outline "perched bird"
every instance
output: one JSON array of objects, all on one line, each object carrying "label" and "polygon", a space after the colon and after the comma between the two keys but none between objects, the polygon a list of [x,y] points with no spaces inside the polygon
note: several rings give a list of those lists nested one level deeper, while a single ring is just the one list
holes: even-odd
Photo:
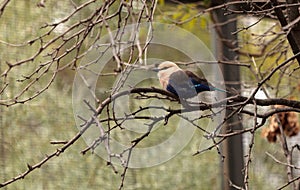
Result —
[{"label": "perched bird", "polygon": [[199,77],[192,72],[187,70],[185,70],[185,71],[180,68],[174,63],[169,61],[165,61],[158,65],[158,67],[154,70],[158,72],[158,77],[161,84],[164,89],[172,93],[178,97],[185,98],[191,98],[195,96],[199,93],[205,91],[217,91],[226,92],[225,90],[219,89],[215,87],[211,84],[205,79]]}]

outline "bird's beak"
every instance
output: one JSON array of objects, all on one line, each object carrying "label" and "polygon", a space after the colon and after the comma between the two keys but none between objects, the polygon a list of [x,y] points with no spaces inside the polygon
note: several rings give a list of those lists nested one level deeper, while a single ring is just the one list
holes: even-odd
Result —
[{"label": "bird's beak", "polygon": [[161,70],[158,68],[152,68],[151,70],[155,72],[159,72]]},{"label": "bird's beak", "polygon": [[152,68],[150,69],[155,72],[159,72],[161,69],[158,68],[158,65],[160,64],[154,64]]}]

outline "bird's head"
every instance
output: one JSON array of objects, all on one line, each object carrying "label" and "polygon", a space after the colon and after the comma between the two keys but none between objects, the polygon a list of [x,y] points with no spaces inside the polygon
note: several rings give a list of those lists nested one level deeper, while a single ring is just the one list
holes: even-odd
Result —
[{"label": "bird's head", "polygon": [[170,61],[165,61],[161,63],[156,65],[156,66],[153,70],[157,72],[168,71],[166,70],[172,71],[170,70],[175,71],[179,69],[180,69],[176,64]]}]

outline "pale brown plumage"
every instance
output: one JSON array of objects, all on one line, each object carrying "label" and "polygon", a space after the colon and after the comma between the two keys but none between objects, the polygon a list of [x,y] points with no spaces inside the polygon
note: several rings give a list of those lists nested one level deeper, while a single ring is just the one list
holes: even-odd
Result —
[{"label": "pale brown plumage", "polygon": [[167,87],[170,77],[170,75],[176,72],[183,72],[175,63],[168,61],[166,61],[159,64],[158,69],[159,70],[157,75],[158,75],[159,80],[161,84],[164,89],[167,89]]},{"label": "pale brown plumage", "polygon": [[160,64],[157,69],[158,71],[158,77],[161,84],[164,89],[176,95],[176,96],[180,96],[184,98],[190,98],[196,96],[198,92],[199,93],[204,91],[217,90],[219,91],[226,92],[226,91],[216,88],[205,79],[199,77],[190,71],[185,71],[180,68],[174,63],[169,61],[165,61]]}]

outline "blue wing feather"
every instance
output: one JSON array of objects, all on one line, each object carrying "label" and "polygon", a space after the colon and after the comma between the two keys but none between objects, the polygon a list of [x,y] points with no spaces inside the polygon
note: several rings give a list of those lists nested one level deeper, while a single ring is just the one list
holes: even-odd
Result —
[{"label": "blue wing feather", "polygon": [[178,95],[175,89],[174,89],[172,85],[168,84],[166,88],[166,90],[172,93],[178,97]]},{"label": "blue wing feather", "polygon": [[193,84],[198,94],[199,93],[205,91],[214,91],[227,92],[226,90],[223,90],[215,87],[211,84],[205,79],[204,78],[200,78],[196,75],[190,71],[185,71],[186,74],[190,77],[191,81]]},{"label": "blue wing feather", "polygon": [[190,71],[186,71],[182,72],[183,71],[179,71],[171,74],[168,83],[167,87],[166,85],[166,90],[172,93],[177,96],[179,96],[179,95],[184,98],[190,98],[196,96],[198,93],[206,91],[211,91],[218,90],[216,91],[226,92],[225,90],[219,89],[210,84],[206,79],[200,78],[196,75]]}]

